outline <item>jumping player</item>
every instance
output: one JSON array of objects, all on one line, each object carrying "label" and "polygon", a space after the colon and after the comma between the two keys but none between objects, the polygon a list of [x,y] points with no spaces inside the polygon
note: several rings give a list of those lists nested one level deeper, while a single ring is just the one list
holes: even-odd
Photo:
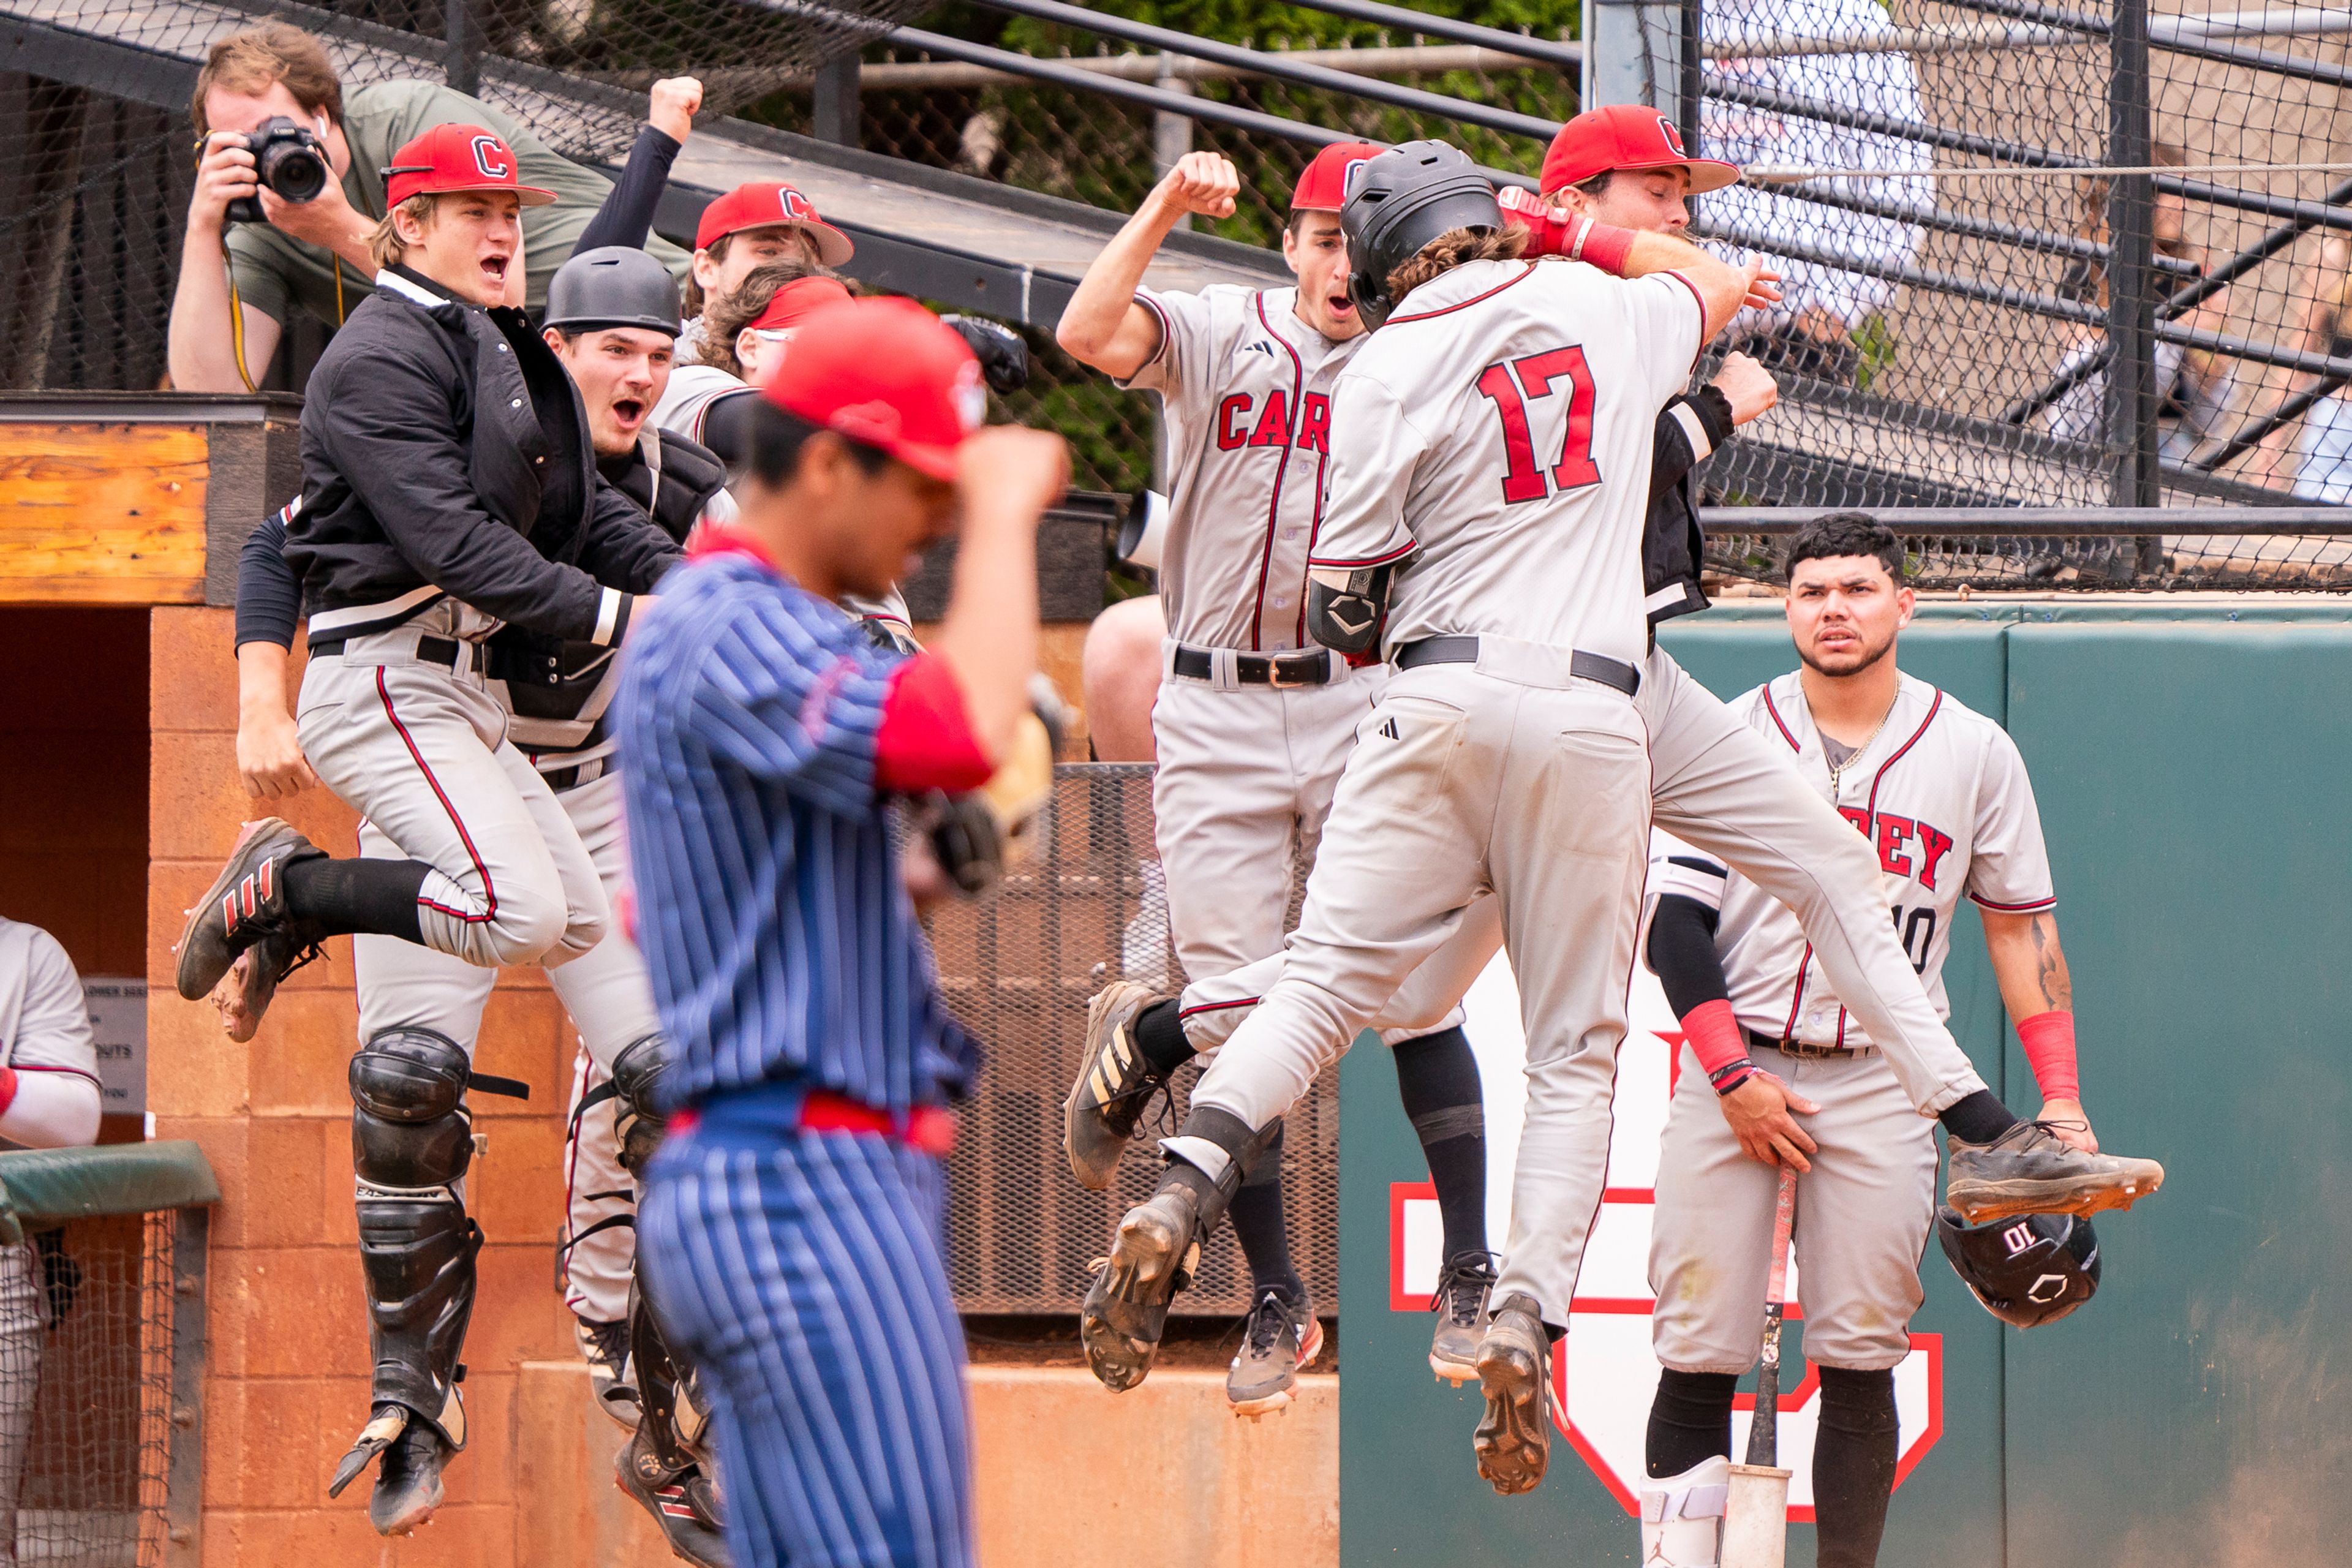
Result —
[{"label": "jumping player", "polygon": [[[1661,1150],[1650,1259],[1654,1342],[1664,1369],[1649,1422],[1642,1562],[1686,1568],[1716,1563],[1736,1380],[1757,1358],[1779,1163],[1798,1169],[1795,1254],[1803,1270],[1804,1356],[1820,1371],[1822,1417],[1812,1468],[1822,1568],[1873,1568],[1898,1458],[1894,1369],[1910,1351],[1907,1323],[1923,1299],[1916,1268],[1935,1208],[1935,1140],[1881,1051],[1841,1004],[1789,910],[1731,868],[1663,838],[1650,878],[1655,906],[1644,951],[1688,1037]],[[1787,616],[1801,666],[1732,703],[1741,721],[1792,758],[1808,784],[1859,830],[1883,873],[1893,921],[1939,1015],[1949,1011],[1941,973],[1962,894],[1979,905],[1996,979],[2042,1091],[2042,1122],[2085,1152],[2098,1148],[2079,1098],[2071,984],[2052,910],[2056,901],[2033,794],[2016,746],[1997,724],[1897,668],[1898,635],[1914,613],[1900,542],[1864,513],[1835,513],[1807,526],[1790,552]],[[2029,1181],[1954,1179],[1950,1200],[1970,1224],[2004,1218],[2049,1195]],[[1784,1083],[1801,1131],[1759,1114],[1735,1092],[1742,1081],[1769,1075]],[[2153,1161],[2131,1161],[2137,1176],[2111,1206],[2157,1190],[2164,1173]]]},{"label": "jumping player", "polygon": [[1356,174],[1343,214],[1354,297],[1375,332],[1340,380],[1333,405],[1332,499],[1309,561],[1311,624],[1326,645],[1397,666],[1349,753],[1280,977],[1202,1076],[1155,1196],[1127,1215],[1082,1310],[1081,1332],[1096,1375],[1117,1389],[1144,1377],[1192,1246],[1221,1218],[1274,1123],[1490,888],[1522,985],[1530,1089],[1496,1314],[1478,1356],[1490,1411],[1480,1430],[1481,1468],[1507,1477],[1544,1403],[1545,1314],[1561,1323],[1602,1176],[1615,1047],[1622,1035],[1649,818],[1647,742],[1633,700],[1645,645],[1639,559],[1656,415],[1682,387],[1700,348],[1764,282],[1760,267],[1735,269],[1665,236],[1611,236],[1614,268],[1663,275],[1620,282],[1592,267],[1518,262],[1492,189],[1462,153],[1438,142],[1412,142],[1371,159]]},{"label": "jumping player", "polygon": [[[2012,1115],[1986,1087],[1927,997],[1895,935],[1876,912],[1884,900],[1876,861],[1795,771],[1654,641],[1658,624],[1706,605],[1699,568],[1703,549],[1689,474],[1736,426],[1771,406],[1772,383],[1752,362],[1732,355],[1715,386],[1672,400],[1656,421],[1643,556],[1644,601],[1653,637],[1637,700],[1649,737],[1656,824],[1727,864],[1799,914],[1817,963],[1882,1048],[1917,1110],[1938,1119],[1954,1138],[1956,1181],[2031,1181],[2049,1209],[2088,1213],[2109,1205],[2135,1180],[2132,1164],[2080,1150]],[[1667,122],[1650,110],[1616,105],[1578,116],[1559,133],[1544,162],[1542,201],[1507,190],[1499,200],[1538,254],[1561,254],[1612,227],[1678,236],[1689,224],[1685,196],[1738,178],[1732,165],[1688,157]],[[1406,1029],[1453,1009],[1501,943],[1499,909],[1484,900],[1465,913],[1458,935],[1421,967],[1374,1021]],[[1223,1042],[1279,972],[1278,958],[1188,988],[1181,1002],[1185,1033],[1202,1050]],[[1475,1340],[1459,1321],[1475,1303],[1441,1289],[1441,1320],[1430,1359],[1440,1375],[1463,1380],[1475,1371],[1461,1348]],[[1790,1128],[1778,1080],[1760,1074],[1734,1091],[1748,1112]],[[1433,1179],[1444,1199],[1446,1173],[1433,1161]]]},{"label": "jumping player", "polygon": [[[588,421],[573,380],[519,311],[501,309],[522,200],[511,153],[487,131],[441,126],[404,147],[391,171],[390,212],[378,230],[379,290],[358,308],[320,361],[303,415],[304,500],[289,521],[288,557],[305,585],[310,647],[297,728],[305,763],[405,858],[331,858],[279,818],[252,824],[183,931],[176,980],[184,998],[203,999],[257,943],[267,958],[247,966],[238,1012],[256,1025],[284,972],[306,947],[333,933],[392,936],[482,964],[568,962],[593,951],[604,930],[607,901],[578,829],[508,733],[508,716],[488,692],[488,637],[501,621],[540,638],[615,646],[633,602],[677,559],[677,544],[598,473]],[[353,1060],[354,1143],[375,1352],[373,1415],[336,1484],[382,1456],[370,1517],[387,1534],[411,1531],[438,1503],[441,1468],[466,1438],[456,1355],[469,1315],[479,1230],[465,1215],[461,1186],[472,1148],[462,1097],[472,1077],[466,1053],[448,1040],[413,1031],[369,1042]]]},{"label": "jumping player", "polygon": [[[676,1062],[666,1080],[672,1133],[654,1159],[640,1222],[640,1256],[664,1320],[710,1384],[730,1551],[734,1562],[963,1567],[973,1552],[961,1336],[940,1253],[942,1155],[975,1053],[941,999],[929,950],[900,881],[885,796],[982,784],[1027,716],[1036,641],[1035,525],[1064,486],[1067,459],[1058,437],[1011,428],[975,433],[984,400],[980,367],[956,333],[903,299],[842,303],[803,322],[780,374],[763,391],[738,526],[712,531],[633,639],[616,710],[641,939]],[[951,531],[961,517],[951,600],[929,650],[908,658],[878,649],[834,598],[886,593],[912,553]]]},{"label": "jumping player", "polygon": [[[1171,630],[1160,652],[1163,673],[1151,715],[1158,762],[1152,801],[1174,948],[1187,975],[1201,982],[1279,952],[1296,870],[1309,866],[1357,726],[1377,699],[1386,669],[1353,668],[1314,641],[1306,612],[1306,559],[1326,511],[1331,391],[1363,340],[1339,220],[1348,171],[1381,152],[1366,142],[1326,146],[1299,175],[1282,246],[1296,285],[1263,290],[1227,286],[1166,295],[1139,287],[1147,264],[1185,215],[1231,216],[1239,175],[1223,155],[1202,152],[1182,157],[1089,268],[1056,328],[1059,342],[1078,359],[1160,399],[1167,428],[1171,520],[1160,577]],[[1108,985],[1091,1005],[1087,1056],[1066,1106],[1066,1152],[1082,1186],[1104,1188],[1147,1100],[1193,1052],[1170,1005],[1145,1011],[1161,999],[1150,987],[1125,979]],[[1319,1353],[1323,1331],[1289,1252],[1283,1211],[1279,1126],[1230,1211],[1252,1274],[1253,1304],[1226,1387],[1235,1412],[1257,1416],[1290,1403],[1297,1372]],[[1480,1102],[1476,1065],[1455,1015],[1433,1028],[1391,1037],[1404,1100],[1436,1163],[1466,1179],[1449,1184],[1444,1250],[1491,1280],[1485,1234],[1483,1142],[1456,1136]]]}]

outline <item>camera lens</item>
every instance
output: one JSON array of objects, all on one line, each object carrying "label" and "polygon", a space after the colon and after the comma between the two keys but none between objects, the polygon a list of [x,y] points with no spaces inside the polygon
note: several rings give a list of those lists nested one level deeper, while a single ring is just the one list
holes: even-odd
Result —
[{"label": "camera lens", "polygon": [[287,137],[274,140],[264,148],[257,163],[257,178],[282,199],[294,203],[306,203],[318,197],[325,187],[328,176],[327,165],[306,137],[301,140]]}]

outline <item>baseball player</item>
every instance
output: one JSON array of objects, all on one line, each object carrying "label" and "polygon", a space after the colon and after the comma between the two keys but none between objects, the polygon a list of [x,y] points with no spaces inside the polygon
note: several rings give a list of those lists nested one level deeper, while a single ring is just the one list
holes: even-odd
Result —
[{"label": "baseball player", "polygon": [[[61,944],[45,930],[0,917],[0,1141],[18,1148],[79,1147],[94,1143],[100,1126],[101,1097],[90,1019],[78,973]],[[51,1320],[39,1242],[30,1236],[16,1245],[0,1245],[0,1564],[15,1568],[18,1538],[16,1510],[30,1448],[30,1428]]]},{"label": "baseball player", "polygon": [[[1636,699],[1650,739],[1654,819],[1663,827],[1729,865],[1799,914],[1818,963],[1882,1047],[1918,1111],[1937,1118],[1954,1138],[1955,1180],[2011,1181],[2018,1162],[2031,1163],[2051,1208],[2087,1213],[2107,1204],[2135,1180],[2130,1163],[2080,1151],[2016,1118],[1990,1092],[1923,992],[1897,939],[1875,912],[1883,898],[1875,860],[1789,765],[1654,642]],[[1731,166],[1687,157],[1669,124],[1652,111],[1619,106],[1587,112],[1565,126],[1546,155],[1542,202],[1503,192],[1500,202],[1538,254],[1561,254],[1592,232],[1588,225],[1677,235],[1689,222],[1684,196],[1738,178]],[[1771,405],[1772,384],[1751,362],[1732,355],[1715,386],[1671,401],[1656,423],[1643,560],[1649,626],[1706,606],[1699,569],[1703,548],[1688,474],[1735,426]],[[1452,1009],[1501,945],[1500,910],[1484,900],[1465,912],[1458,934],[1416,972],[1374,1022],[1406,1028]],[[1276,958],[1188,988],[1181,1001],[1182,1027],[1194,1046],[1209,1049],[1225,1039],[1280,971]],[[1477,1300],[1469,1292],[1444,1293],[1431,1362],[1440,1375],[1463,1380],[1474,1373]],[[1769,1116],[1776,1081],[1760,1077],[1737,1092]],[[1433,1163],[1433,1178],[1444,1196],[1445,1175]]]},{"label": "baseball player", "polygon": [[[1654,1343],[1664,1370],[1649,1421],[1642,1562],[1693,1568],[1716,1563],[1735,1381],[1757,1358],[1780,1164],[1798,1170],[1794,1252],[1803,1272],[1804,1355],[1819,1371],[1822,1418],[1812,1467],[1822,1568],[1870,1568],[1876,1561],[1898,1455],[1894,1369],[1910,1352],[1907,1324],[1923,1299],[1916,1268],[1936,1208],[1934,1131],[1816,963],[1795,915],[1733,868],[1662,837],[1649,883],[1655,903],[1644,951],[1686,1033],[1661,1153],[1650,1256]],[[1788,619],[1801,666],[1730,705],[1759,736],[1786,751],[1811,786],[1854,826],[1877,860],[1896,931],[1939,1014],[1949,1012],[1941,972],[1962,895],[1978,904],[1997,982],[2042,1091],[2042,1122],[2084,1152],[2099,1147],[2079,1098],[2071,984],[2053,916],[2055,896],[2033,794],[2017,748],[1999,725],[1897,668],[1898,635],[1914,611],[1901,542],[1864,513],[1823,516],[1799,534],[1789,555]],[[2006,1218],[2042,1194],[2023,1175],[1952,1182],[1951,1203],[1969,1225]],[[1743,1081],[1768,1075],[1783,1082],[1802,1130],[1756,1114],[1735,1091]],[[2111,1206],[2156,1191],[2164,1173],[2154,1161],[2130,1161],[2137,1175]],[[2020,1251],[2039,1240],[2033,1226],[2019,1225]]]},{"label": "baseball player", "polygon": [[[634,639],[616,710],[642,941],[676,1062],[665,1083],[673,1131],[653,1161],[640,1226],[640,1254],[665,1321],[709,1379],[730,1553],[736,1562],[961,1567],[973,1552],[961,1331],[940,1255],[942,1155],[976,1053],[940,998],[930,952],[899,879],[885,796],[983,784],[1027,717],[1036,634],[1034,526],[1067,473],[1057,437],[1006,428],[973,435],[983,407],[980,367],[957,335],[909,300],[840,304],[806,321],[759,407],[739,525],[711,531]],[[948,611],[929,651],[906,658],[880,649],[832,599],[886,592],[909,555],[951,530],[961,510],[961,544]]]},{"label": "baseball player", "polygon": [[[1282,247],[1297,284],[1269,290],[1220,285],[1192,295],[1140,288],[1142,274],[1166,236],[1184,215],[1230,216],[1239,175],[1220,153],[1187,154],[1092,265],[1057,326],[1057,340],[1077,358],[1160,398],[1169,437],[1171,521],[1160,574],[1170,621],[1151,723],[1157,748],[1153,810],[1174,946],[1187,974],[1202,981],[1279,952],[1296,868],[1309,866],[1357,726],[1376,700],[1386,670],[1351,668],[1313,639],[1305,605],[1307,557],[1326,512],[1332,388],[1364,340],[1338,217],[1349,170],[1380,153],[1367,142],[1326,146],[1298,178]],[[1066,1105],[1066,1150],[1081,1185],[1105,1188],[1147,1100],[1192,1052],[1171,1006],[1158,1007],[1139,1031],[1134,1019],[1160,997],[1136,980],[1114,981],[1091,1004],[1087,1058]],[[1257,1416],[1290,1403],[1297,1370],[1318,1354],[1323,1332],[1289,1253],[1284,1221],[1279,1127],[1230,1211],[1253,1276],[1253,1307],[1227,1384],[1235,1411]],[[1437,1164],[1464,1178],[1446,1188],[1446,1253],[1491,1279],[1484,1227],[1484,1140],[1462,1141],[1457,1124],[1480,1103],[1475,1062],[1454,1014],[1433,1027],[1392,1037],[1402,1089]]]},{"label": "baseball player", "polygon": [[[237,1014],[257,1024],[284,971],[331,934],[391,936],[484,965],[540,962],[551,968],[590,952],[604,932],[606,897],[579,830],[509,732],[509,717],[488,689],[498,658],[553,658],[564,641],[615,646],[633,604],[677,558],[677,543],[601,476],[581,395],[561,361],[516,310],[483,308],[503,296],[522,200],[510,152],[478,127],[439,126],[403,149],[391,171],[390,212],[375,239],[384,271],[320,363],[303,414],[304,499],[289,518],[287,556],[305,586],[310,649],[297,727],[303,759],[400,856],[332,859],[277,817],[252,824],[185,925],[179,947],[178,988],[190,1000],[206,996],[248,948],[266,947],[243,975]],[[382,1456],[370,1517],[387,1534],[411,1531],[438,1503],[442,1466],[466,1437],[456,1379],[480,1231],[464,1214],[461,1182],[472,1152],[463,1095],[473,1076],[465,1048],[429,1030],[372,1032],[353,1060],[354,1151],[376,1352],[374,1413],[333,1489]]]},{"label": "baseball player", "polygon": [[[645,1421],[630,1378],[635,1181],[662,1129],[651,1095],[666,1054],[641,958],[625,933],[614,931],[582,958],[549,971],[551,984],[580,1030],[581,1047],[567,1120],[565,1293],[600,1400],[634,1435],[618,1465],[622,1485],[655,1516],[680,1554],[702,1563],[724,1560],[706,1484],[664,1420]],[[545,341],[579,385],[599,473],[681,542],[714,501],[730,516],[722,467],[711,453],[649,425],[677,330],[677,285],[644,250],[617,247],[576,255],[551,282]],[[608,899],[617,899],[627,879],[617,773],[605,717],[618,681],[613,649],[590,644],[551,645],[499,635],[482,651],[488,691],[505,711],[508,734],[554,793],[596,868]],[[239,593],[240,752],[249,791],[264,796],[293,792],[311,781],[280,693],[299,603],[280,515],[255,531],[241,561]],[[415,1039],[472,1057],[496,972],[410,943],[363,933],[353,942],[362,1050],[381,1053]],[[248,1037],[257,1020],[244,1016],[236,972],[215,994],[233,1036]],[[373,823],[361,826],[362,855],[398,859],[400,850]],[[363,1186],[359,1200],[363,1241],[382,1200]]]},{"label": "baseball player", "polygon": [[1332,495],[1308,563],[1312,622],[1325,645],[1396,665],[1349,755],[1280,977],[1202,1076],[1155,1195],[1127,1215],[1082,1310],[1081,1333],[1096,1374],[1116,1389],[1141,1381],[1193,1246],[1224,1213],[1275,1121],[1491,888],[1523,992],[1530,1089],[1496,1313],[1477,1358],[1489,1407],[1478,1436],[1482,1470],[1509,1479],[1543,1410],[1546,1315],[1561,1324],[1603,1173],[1615,1047],[1622,1035],[1649,815],[1647,742],[1633,700],[1645,647],[1640,560],[1650,452],[1659,409],[1681,388],[1699,349],[1765,281],[1760,267],[1735,269],[1670,237],[1612,232],[1586,254],[1643,278],[1622,282],[1594,266],[1519,262],[1492,189],[1463,153],[1440,142],[1409,142],[1357,170],[1343,213],[1353,296],[1375,331],[1338,384],[1332,413]]},{"label": "baseball player", "polygon": [[754,180],[739,185],[709,204],[698,221],[685,302],[688,314],[678,344],[681,365],[698,363],[705,339],[703,317],[714,302],[730,298],[756,268],[779,261],[792,260],[807,268],[840,268],[850,260],[856,249],[848,235],[823,219],[807,197],[787,183]]}]

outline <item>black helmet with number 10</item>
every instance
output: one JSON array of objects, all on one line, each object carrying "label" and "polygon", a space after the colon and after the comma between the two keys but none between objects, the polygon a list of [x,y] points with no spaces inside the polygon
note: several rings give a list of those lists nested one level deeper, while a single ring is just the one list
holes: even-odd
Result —
[{"label": "black helmet with number 10", "polygon": [[1382,325],[1396,304],[1388,292],[1388,277],[1433,241],[1454,228],[1500,232],[1504,222],[1494,187],[1464,152],[1440,141],[1417,141],[1403,143],[1351,167],[1340,216],[1350,270],[1348,290],[1368,331]]},{"label": "black helmet with number 10", "polygon": [[1958,1277],[1995,1317],[2022,1329],[2053,1321],[2073,1312],[2095,1292],[2101,1277],[2100,1247],[2088,1219],[2064,1214],[2022,1215],[1970,1227],[1950,1206],[1937,1207],[1936,1228],[1940,1245]]}]

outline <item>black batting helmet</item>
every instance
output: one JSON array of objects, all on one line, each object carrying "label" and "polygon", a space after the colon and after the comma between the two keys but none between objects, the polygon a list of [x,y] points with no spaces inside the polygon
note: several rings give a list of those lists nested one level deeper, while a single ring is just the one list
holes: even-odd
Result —
[{"label": "black batting helmet", "polygon": [[1949,1206],[1938,1206],[1936,1227],[1939,1243],[1958,1277],[1994,1316],[2022,1330],[2059,1320],[2076,1310],[2095,1292],[2102,1274],[2098,1241],[2088,1219],[2063,1214],[2023,1215],[1971,1227]]},{"label": "black batting helmet", "polygon": [[549,286],[544,326],[575,332],[614,328],[637,328],[677,335],[680,330],[679,289],[665,267],[644,250],[624,246],[610,246],[575,254],[556,271]]},{"label": "black batting helmet", "polygon": [[1494,188],[1464,152],[1440,141],[1416,141],[1402,144],[1352,167],[1340,217],[1351,269],[1348,291],[1368,330],[1380,328],[1394,307],[1386,285],[1390,274],[1442,235],[1457,228],[1499,232],[1504,224]]}]

